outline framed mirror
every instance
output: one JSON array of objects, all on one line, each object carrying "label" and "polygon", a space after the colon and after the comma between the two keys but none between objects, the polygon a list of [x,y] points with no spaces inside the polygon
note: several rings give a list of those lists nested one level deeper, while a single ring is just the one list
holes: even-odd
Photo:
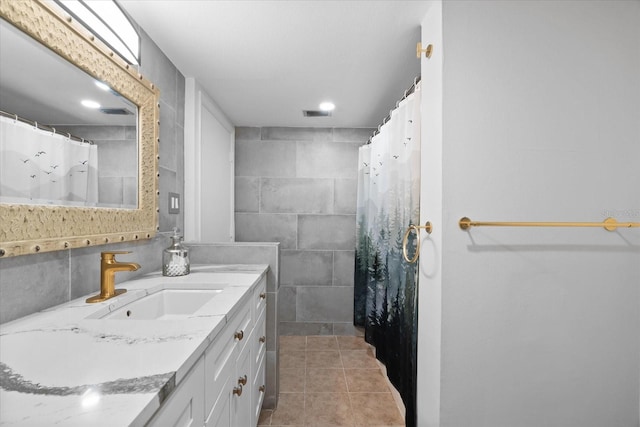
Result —
[{"label": "framed mirror", "polygon": [[[82,26],[50,4],[39,0],[0,3],[0,29],[4,42],[10,42],[16,49],[5,46],[0,52],[2,67],[0,116],[3,141],[0,147],[0,257],[4,257],[150,238],[154,236],[158,226],[158,184],[159,90]],[[105,107],[90,111],[78,106],[82,91],[84,98],[97,100]],[[5,58],[12,50],[17,56]]]}]

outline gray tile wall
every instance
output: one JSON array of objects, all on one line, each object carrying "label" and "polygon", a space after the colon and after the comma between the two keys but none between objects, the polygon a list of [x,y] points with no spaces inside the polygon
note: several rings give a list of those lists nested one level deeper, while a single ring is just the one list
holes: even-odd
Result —
[{"label": "gray tile wall", "polygon": [[281,259],[280,286],[278,294],[279,335],[357,335],[361,333],[352,326],[353,308],[353,278],[358,147],[367,141],[374,129],[251,127],[240,127],[236,129],[235,202],[236,240],[246,242],[280,242]]},{"label": "gray tile wall", "polygon": [[145,33],[141,30],[142,42],[141,50],[142,58],[141,73],[157,85],[160,90],[160,192],[160,232],[153,240],[108,245],[0,259],[0,323],[4,323],[91,293],[99,292],[99,272],[100,252],[107,250],[128,250],[134,252],[129,255],[122,255],[119,259],[139,262],[142,267],[139,271],[116,274],[116,281],[121,282],[161,268],[162,250],[169,244],[167,236],[175,226],[183,228],[183,214],[168,214],[168,192],[183,194],[184,182],[184,108],[185,80],[183,76]]}]

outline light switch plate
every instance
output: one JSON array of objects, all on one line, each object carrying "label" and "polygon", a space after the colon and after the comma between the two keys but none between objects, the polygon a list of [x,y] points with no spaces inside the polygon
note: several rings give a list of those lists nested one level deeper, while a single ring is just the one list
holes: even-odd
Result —
[{"label": "light switch plate", "polygon": [[171,193],[171,192],[167,194],[169,194],[169,198],[168,213],[171,214],[179,214],[180,212],[180,195],[177,193]]}]

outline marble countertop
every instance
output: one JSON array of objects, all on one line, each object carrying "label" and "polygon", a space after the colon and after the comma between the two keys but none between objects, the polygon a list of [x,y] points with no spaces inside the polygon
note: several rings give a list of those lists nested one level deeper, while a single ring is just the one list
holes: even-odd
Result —
[{"label": "marble countertop", "polygon": [[[158,272],[119,284],[115,288],[126,288],[127,292],[102,303],[87,304],[84,297],[0,326],[0,425],[51,426],[142,426],[147,422],[210,344],[268,269],[268,265],[209,265],[192,267],[190,275],[178,277],[164,277]],[[203,305],[193,316],[169,320],[106,320],[98,317],[162,288],[181,289],[221,289],[219,295]]]}]

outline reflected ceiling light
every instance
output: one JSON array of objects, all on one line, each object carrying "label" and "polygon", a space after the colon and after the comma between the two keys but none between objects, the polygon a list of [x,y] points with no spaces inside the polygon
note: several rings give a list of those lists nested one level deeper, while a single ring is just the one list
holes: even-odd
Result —
[{"label": "reflected ceiling light", "polygon": [[95,83],[97,87],[105,91],[110,91],[111,89],[108,85],[102,82],[98,81],[95,82]]},{"label": "reflected ceiling light", "polygon": [[81,103],[84,107],[93,109],[97,109],[100,108],[100,104],[94,101],[88,100],[85,100],[81,101]]},{"label": "reflected ceiling light", "polygon": [[335,109],[335,105],[333,103],[329,102],[323,102],[319,105],[319,109],[323,111],[331,111]]},{"label": "reflected ceiling light", "polygon": [[89,388],[85,392],[81,397],[82,406],[84,407],[88,407],[95,406],[100,400],[100,396],[99,392],[93,389]]}]

